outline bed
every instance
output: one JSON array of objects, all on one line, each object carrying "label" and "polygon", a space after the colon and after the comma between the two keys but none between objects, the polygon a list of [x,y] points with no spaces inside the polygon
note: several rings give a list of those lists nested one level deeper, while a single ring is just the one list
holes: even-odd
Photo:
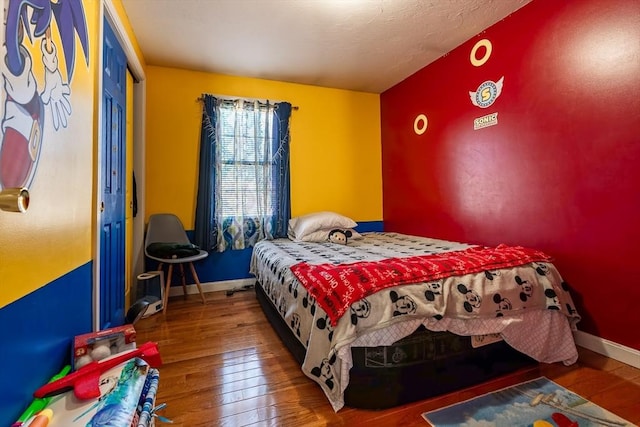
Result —
[{"label": "bed", "polygon": [[[538,251],[526,252],[535,256],[508,263],[492,248],[388,232],[363,233],[341,244],[330,242],[310,242],[279,239],[261,241],[254,246],[250,270],[255,277],[257,298],[273,327],[299,363],[303,372],[321,387],[336,412],[346,405],[359,408],[382,409],[460,389],[538,362],[573,364],[578,358],[572,333],[579,318],[566,285],[549,258]],[[466,255],[466,262],[476,263],[483,250],[491,250],[488,264],[474,265],[476,271],[460,274],[464,261],[450,261]],[[431,274],[437,269],[432,263],[435,258],[449,259],[446,270]],[[372,289],[361,289],[375,281]]]}]

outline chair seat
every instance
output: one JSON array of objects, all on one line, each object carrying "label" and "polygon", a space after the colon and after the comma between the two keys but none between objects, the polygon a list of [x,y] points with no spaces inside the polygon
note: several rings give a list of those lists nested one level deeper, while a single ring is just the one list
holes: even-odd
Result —
[{"label": "chair seat", "polygon": [[[179,265],[181,274],[183,291],[186,297],[187,292],[183,264],[187,264],[189,267],[203,303],[203,305],[206,301],[199,279],[193,263],[194,262],[208,257],[208,252],[203,250],[199,249],[197,254],[174,258],[163,258],[149,253],[148,248],[153,244],[161,244],[160,247],[176,245],[192,245],[180,220],[175,214],[154,214],[150,216],[145,239],[145,247],[144,251],[147,258],[154,260],[160,263],[159,270],[164,264],[168,264],[168,270],[166,274],[164,298],[163,303],[163,313],[166,312],[169,292],[171,285],[172,274],[174,265]],[[161,255],[167,252],[160,252]],[[157,255],[160,253],[154,252]]]},{"label": "chair seat", "polygon": [[147,257],[156,261],[169,264],[177,264],[197,261],[208,257],[209,253],[203,250],[199,250],[199,253],[196,255],[186,257],[176,258],[165,258],[155,257],[151,255],[147,254]]}]

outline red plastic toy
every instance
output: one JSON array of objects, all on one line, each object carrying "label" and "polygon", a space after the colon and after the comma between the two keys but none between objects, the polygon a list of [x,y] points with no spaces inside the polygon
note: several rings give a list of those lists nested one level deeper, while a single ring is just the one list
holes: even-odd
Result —
[{"label": "red plastic toy", "polygon": [[148,342],[141,345],[136,349],[128,352],[123,353],[108,359],[100,361],[94,361],[71,373],[62,378],[44,385],[34,392],[34,397],[38,398],[42,398],[60,394],[71,389],[74,389],[74,394],[78,399],[85,400],[100,397],[100,391],[99,387],[100,375],[110,369],[126,361],[135,357],[139,357],[145,361],[152,367],[157,368],[163,364],[157,347],[157,343]]}]

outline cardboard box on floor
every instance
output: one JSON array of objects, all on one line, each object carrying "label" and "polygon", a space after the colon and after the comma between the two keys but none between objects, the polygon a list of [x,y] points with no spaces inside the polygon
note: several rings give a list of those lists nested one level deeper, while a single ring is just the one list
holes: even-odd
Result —
[{"label": "cardboard box on floor", "polygon": [[136,332],[133,325],[128,324],[95,332],[75,336],[73,344],[72,359],[72,368],[75,370],[93,361],[98,361],[121,352],[131,350],[136,348]]}]

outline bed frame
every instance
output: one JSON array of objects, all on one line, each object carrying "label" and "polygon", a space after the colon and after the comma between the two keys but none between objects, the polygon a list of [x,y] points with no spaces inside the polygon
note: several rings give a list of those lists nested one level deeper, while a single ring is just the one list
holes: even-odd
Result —
[{"label": "bed frame", "polygon": [[[434,332],[422,327],[415,332],[390,346],[380,347],[352,347],[353,366],[350,372],[350,381],[344,396],[346,406],[365,409],[384,409],[462,389],[538,363],[531,358],[515,350],[502,341],[475,348],[471,347],[471,337],[460,336],[447,332]],[[293,334],[257,281],[255,288],[257,298],[267,318],[280,338],[299,364],[303,363],[306,351],[304,347]]]}]

